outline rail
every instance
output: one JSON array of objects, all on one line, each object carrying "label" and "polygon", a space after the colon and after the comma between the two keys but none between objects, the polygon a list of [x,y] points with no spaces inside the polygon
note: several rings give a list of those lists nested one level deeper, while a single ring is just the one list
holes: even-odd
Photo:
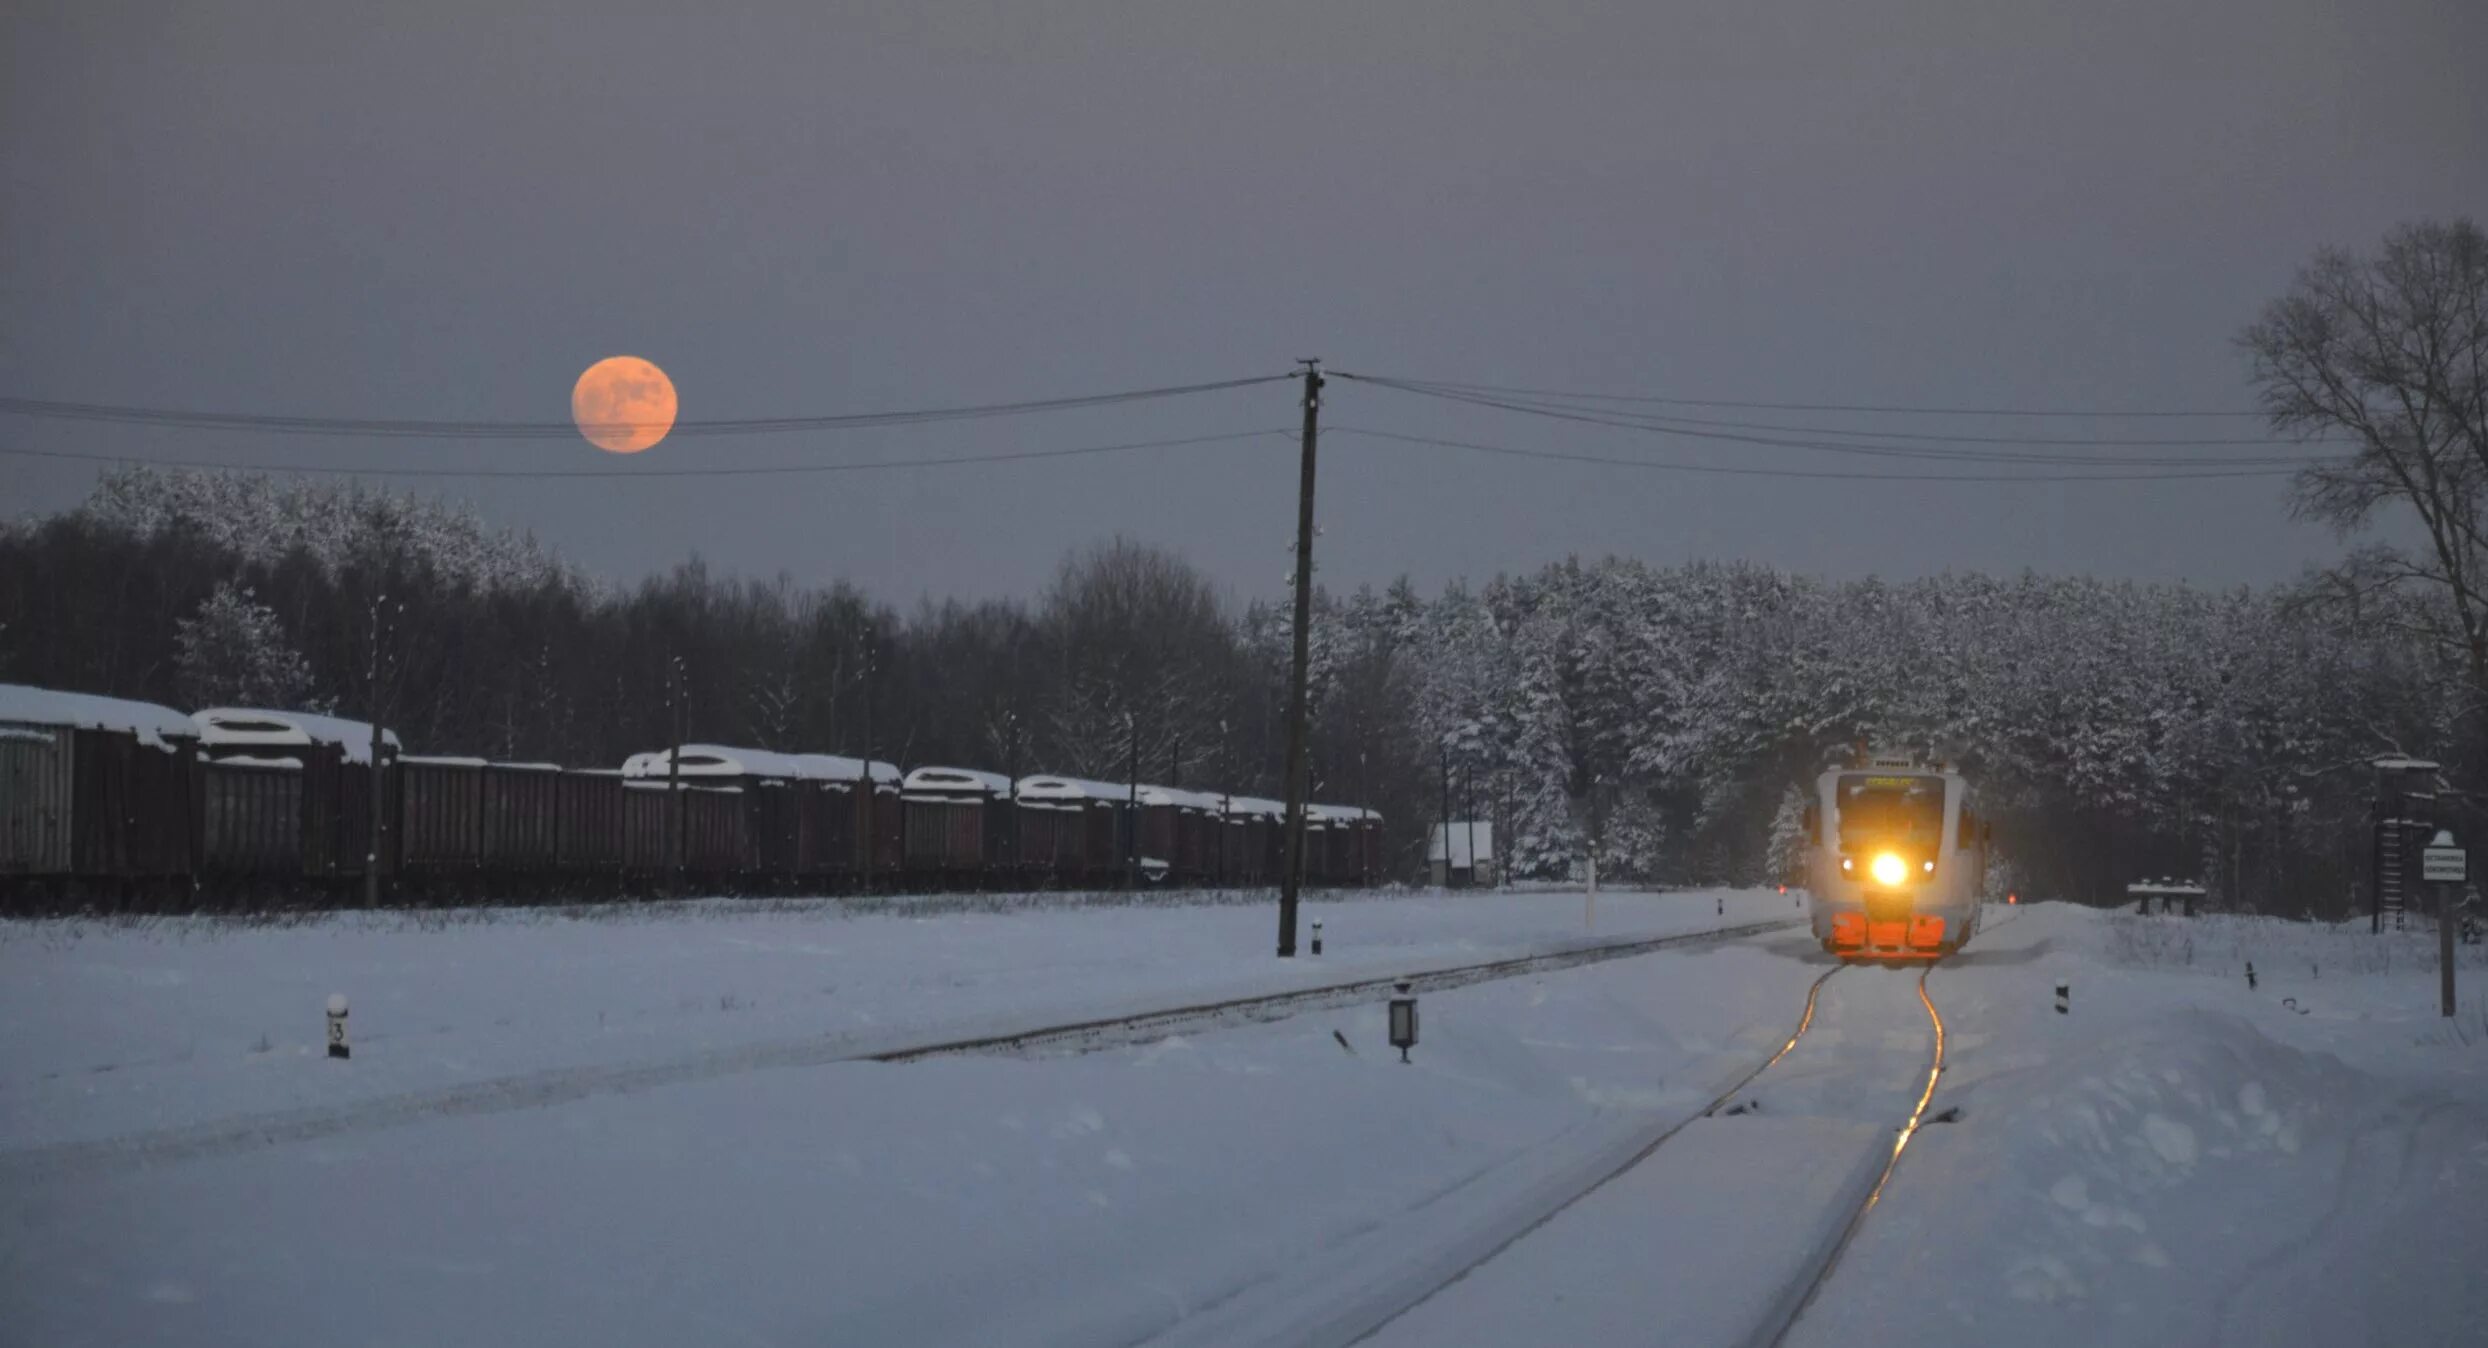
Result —
[{"label": "rail", "polygon": [[864,1056],[880,1062],[905,1062],[940,1056],[991,1052],[1092,1051],[1150,1039],[1191,1028],[1215,1028],[1224,1023],[1266,1022],[1314,1010],[1353,1004],[1387,993],[1397,982],[1409,982],[1416,991],[1432,992],[1637,956],[1662,950],[1770,933],[1803,925],[1804,919],[1782,919],[1686,933],[1596,943],[1558,951],[1254,995],[897,1048]]},{"label": "rail", "polygon": [[1933,1027],[1933,1048],[1924,1087],[1910,1115],[1895,1137],[1894,1145],[1872,1187],[1850,1215],[1820,1261],[1806,1277],[1802,1294],[1795,1299],[1785,1318],[1770,1326],[1767,1340],[1758,1335],[1755,1342],[1766,1342],[1773,1348],[1780,1346],[1826,1285],[1872,1209],[1879,1203],[1906,1148],[1921,1126],[1944,1067],[1946,1050],[1946,1026],[1928,991],[1927,981],[1939,961],[1920,970],[1916,991]]},{"label": "rail", "polygon": [[[1793,1033],[1767,1059],[1742,1074],[1703,1109],[1660,1127],[1627,1158],[1568,1194],[1453,1271],[1437,1278],[1422,1292],[1356,1325],[1344,1327],[1336,1342],[1360,1343],[1477,1269],[1650,1158],[1698,1119],[1714,1116],[1794,1049],[1813,1024],[1822,988],[1851,965],[1845,963],[1825,972],[1808,986],[1804,1008]],[[1777,1348],[1816,1299],[1890,1183],[1902,1155],[1923,1123],[1945,1065],[1947,1029],[1926,985],[1929,975],[1944,962],[1936,959],[1919,971],[1916,992],[1933,1028],[1933,1042],[1923,1086],[1873,1184],[1842,1221],[1837,1234],[1810,1265],[1774,1302],[1778,1308],[1745,1342]]]},{"label": "rail", "polygon": [[760,1070],[810,1067],[857,1061],[903,1062],[950,1054],[1039,1050],[1054,1044],[1085,1051],[1159,1035],[1184,1025],[1276,1019],[1298,1012],[1370,998],[1402,977],[1435,990],[1787,929],[1801,918],[1591,944],[1547,953],[1140,1012],[875,1049],[844,1033],[728,1047],[653,1061],[546,1070],[307,1108],[222,1118],[129,1134],[0,1150],[0,1188],[25,1176],[183,1162],[442,1118],[484,1115],[547,1107],[590,1097],[637,1092]]}]

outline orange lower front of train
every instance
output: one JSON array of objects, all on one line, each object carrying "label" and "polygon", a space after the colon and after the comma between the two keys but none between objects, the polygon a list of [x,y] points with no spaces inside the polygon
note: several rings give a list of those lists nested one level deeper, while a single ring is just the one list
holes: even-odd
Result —
[{"label": "orange lower front of train", "polygon": [[1889,958],[1935,958],[1948,952],[1946,918],[1937,915],[1917,914],[1890,917],[1872,916],[1862,910],[1833,913],[1828,948],[1834,953],[1846,956]]}]

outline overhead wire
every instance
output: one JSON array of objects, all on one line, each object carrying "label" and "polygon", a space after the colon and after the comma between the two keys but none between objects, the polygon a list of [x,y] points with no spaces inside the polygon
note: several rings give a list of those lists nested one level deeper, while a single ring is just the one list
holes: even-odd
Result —
[{"label": "overhead wire", "polygon": [[1464,450],[1504,457],[1592,464],[1656,471],[1782,479],[1858,481],[2002,483],[2148,482],[2237,478],[2266,478],[2290,475],[2298,470],[2266,467],[2239,469],[2174,469],[2160,472],[2030,473],[1871,472],[1706,464],[1652,458],[1608,456],[1554,450],[1530,449],[1467,440],[1385,431],[1361,426],[1333,424],[1325,429],[1330,433],[1363,436],[1379,440]]},{"label": "overhead wire", "polygon": [[0,447],[0,455],[204,470],[373,477],[511,479],[715,478],[838,473],[1036,461],[1185,447],[1273,436],[1293,438],[1297,431],[1278,428],[1039,450],[847,462],[664,468],[492,469],[361,467],[329,464],[213,462],[107,452],[96,453]]},{"label": "overhead wire", "polygon": [[[2273,443],[2239,439],[2116,439],[1995,437],[1811,427],[1672,416],[1562,402],[1556,399],[1767,407],[1815,411],[1907,411],[2012,416],[2083,415],[2026,410],[1774,403],[1569,393],[1333,371],[1337,377],[1415,396],[1560,421],[1690,439],[1861,456],[2061,472],[1857,472],[1601,455],[1335,425],[1333,432],[1503,456],[1711,475],[1847,481],[1963,482],[2124,482],[2285,476],[2331,455],[2204,456],[2089,454],[1960,446],[2217,446]],[[1060,448],[842,462],[728,466],[537,469],[349,466],[327,463],[234,463],[137,454],[0,447],[0,455],[213,470],[382,477],[505,479],[730,477],[899,470],[1078,457],[1224,443],[1294,432],[1253,430]],[[582,432],[576,423],[408,420],[203,412],[0,397],[0,413],[184,428],[394,438],[566,438]],[[1056,398],[836,415],[677,422],[671,435],[699,436],[896,426],[1050,412],[1216,392],[1291,380],[1291,373]],[[2216,415],[2157,411],[2135,416]]]},{"label": "overhead wire", "polygon": [[1288,374],[1276,374],[1044,399],[843,414],[674,421],[664,428],[655,423],[582,423],[575,421],[521,421],[388,419],[217,412],[0,396],[0,413],[59,420],[77,420],[130,425],[373,438],[500,439],[568,438],[589,432],[666,429],[668,438],[681,438],[871,428],[1002,417],[1111,406],[1246,388],[1293,378]]},{"label": "overhead wire", "polygon": [[1480,401],[1489,406],[1580,412],[1663,428],[1692,427],[1808,435],[1831,434],[1856,438],[1982,445],[2029,445],[2095,447],[2266,447],[2295,442],[2277,441],[2268,436],[2175,437],[2012,435],[1973,435],[1915,430],[1883,430],[1846,426],[1813,426],[1629,412],[1586,404],[1582,399],[1510,397],[1496,399],[1472,389],[1440,382],[1345,374],[1349,378],[1403,390]]},{"label": "overhead wire", "polygon": [[2301,467],[2331,459],[2329,455],[2201,456],[2076,454],[2053,451],[2020,452],[1998,449],[1974,449],[1908,444],[1863,443],[1839,438],[1800,438],[1671,425],[1442,389],[1385,378],[1340,371],[1337,377],[1417,396],[1564,421],[1691,439],[1872,457],[1984,463],[2015,463],[2067,467],[2200,468],[2207,467],[2260,468]]},{"label": "overhead wire", "polygon": [[2251,410],[2191,409],[2057,409],[1813,402],[1703,398],[1646,394],[1623,394],[1440,380],[1410,380],[1404,382],[1426,383],[1484,393],[1567,398],[1626,403],[1780,411],[1865,414],[2037,418],[2130,419],[2257,418],[2266,414]]}]

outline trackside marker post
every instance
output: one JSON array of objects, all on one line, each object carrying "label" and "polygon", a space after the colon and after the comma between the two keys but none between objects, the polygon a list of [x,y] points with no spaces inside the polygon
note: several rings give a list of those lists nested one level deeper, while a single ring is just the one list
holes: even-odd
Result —
[{"label": "trackside marker post", "polygon": [[2455,1015],[2454,952],[2457,902],[2460,889],[2467,881],[2467,852],[2457,844],[2450,830],[2439,829],[2423,852],[2423,879],[2433,887],[2437,897],[2440,967],[2440,1015],[2449,1018]]},{"label": "trackside marker post", "polygon": [[2055,1009],[2058,1015],[2069,1015],[2069,982],[2058,982],[2055,988]]},{"label": "trackside marker post", "polygon": [[328,1057],[332,1059],[347,1059],[351,1057],[347,1036],[348,1003],[344,995],[340,993],[329,996],[326,1007]]},{"label": "trackside marker post", "polygon": [[1401,1051],[1403,1064],[1409,1062],[1408,1051],[1418,1041],[1418,1024],[1417,1003],[1410,980],[1403,979],[1395,982],[1395,994],[1388,1003],[1389,1038],[1392,1046]]},{"label": "trackside marker post", "polygon": [[1311,924],[1311,936],[1310,953],[1314,956],[1320,956],[1323,952],[1323,922],[1319,919],[1314,919]]}]

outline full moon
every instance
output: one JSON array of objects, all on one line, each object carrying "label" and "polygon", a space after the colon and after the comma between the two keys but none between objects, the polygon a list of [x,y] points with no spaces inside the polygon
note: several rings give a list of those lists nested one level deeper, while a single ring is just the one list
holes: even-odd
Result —
[{"label": "full moon", "polygon": [[678,406],[675,388],[666,374],[654,363],[636,356],[616,355],[597,361],[579,376],[572,395],[574,421],[585,438],[610,453],[636,453],[655,445],[666,436],[674,424]]}]

